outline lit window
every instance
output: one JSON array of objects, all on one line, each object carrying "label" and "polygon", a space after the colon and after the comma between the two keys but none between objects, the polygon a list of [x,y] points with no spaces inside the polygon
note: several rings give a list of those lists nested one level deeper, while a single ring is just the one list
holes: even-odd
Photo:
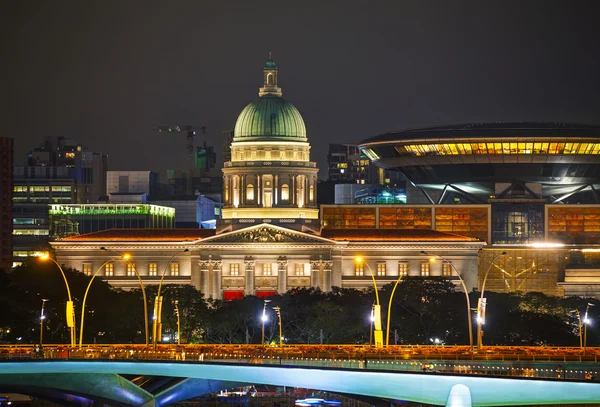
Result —
[{"label": "lit window", "polygon": [[285,201],[288,200],[289,200],[289,187],[287,184],[283,184],[281,188],[281,199]]},{"label": "lit window", "polygon": [[129,276],[135,276],[135,267],[133,263],[129,263],[129,261],[126,265],[126,275]]},{"label": "lit window", "polygon": [[452,275],[452,266],[450,262],[444,262],[442,265],[442,276],[447,277],[453,276]]},{"label": "lit window", "polygon": [[104,275],[107,276],[113,276],[114,274],[114,264],[110,263],[105,265],[105,271]]},{"label": "lit window", "polygon": [[239,275],[239,264],[231,264],[230,267],[230,275],[236,276]]},{"label": "lit window", "polygon": [[310,185],[309,190],[309,201],[314,201],[314,189],[313,185]]},{"label": "lit window", "polygon": [[430,275],[430,263],[421,263],[420,266],[420,274],[422,277],[426,277]]},{"label": "lit window", "polygon": [[170,266],[170,275],[173,276],[179,276],[179,263],[171,263]]},{"label": "lit window", "polygon": [[249,200],[254,200],[254,188],[251,184],[246,187],[246,199]]},{"label": "lit window", "polygon": [[355,276],[364,276],[364,265],[362,264],[355,264]]},{"label": "lit window", "polygon": [[268,263],[264,264],[263,265],[263,275],[268,276],[272,275],[272,264]]},{"label": "lit window", "polygon": [[298,276],[303,276],[304,274],[304,264],[296,264],[295,267],[295,275]]},{"label": "lit window", "polygon": [[408,272],[408,268],[409,268],[407,263],[399,262],[398,265],[398,276],[407,276]]},{"label": "lit window", "polygon": [[381,263],[381,262],[376,264],[376,272],[377,276],[385,276],[386,274],[386,263]]},{"label": "lit window", "polygon": [[150,263],[148,269],[148,275],[151,276],[157,276],[157,264],[155,263]]},{"label": "lit window", "polygon": [[92,273],[92,264],[90,263],[83,263],[83,267],[82,271],[85,275],[90,276]]}]

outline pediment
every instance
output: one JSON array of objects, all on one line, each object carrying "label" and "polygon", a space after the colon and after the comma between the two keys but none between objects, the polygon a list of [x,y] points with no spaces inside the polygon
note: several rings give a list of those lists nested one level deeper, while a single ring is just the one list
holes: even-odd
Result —
[{"label": "pediment", "polygon": [[258,225],[251,226],[243,229],[225,233],[208,238],[203,239],[202,243],[256,243],[271,244],[284,243],[323,244],[329,244],[336,245],[335,241],[317,236],[278,226],[263,223]]}]

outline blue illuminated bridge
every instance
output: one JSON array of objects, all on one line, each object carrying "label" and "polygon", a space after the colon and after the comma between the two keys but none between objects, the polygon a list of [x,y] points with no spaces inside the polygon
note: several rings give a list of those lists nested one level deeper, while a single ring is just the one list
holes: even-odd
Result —
[{"label": "blue illuminated bridge", "polygon": [[141,350],[112,348],[102,350],[66,351],[45,349],[45,359],[37,358],[35,353],[5,352],[0,362],[0,391],[26,394],[68,404],[87,405],[98,403],[121,406],[161,406],[236,387],[261,384],[311,389],[356,396],[358,398],[391,402],[402,401],[451,406],[490,406],[570,404],[600,404],[600,382],[590,381],[590,375],[598,374],[597,356],[588,357],[560,355],[532,356],[513,354],[461,357],[430,353],[416,357],[400,352],[355,359],[348,352],[344,358],[332,353],[296,355],[271,353],[246,355],[242,352],[218,353],[186,352],[180,348],[155,352]]}]

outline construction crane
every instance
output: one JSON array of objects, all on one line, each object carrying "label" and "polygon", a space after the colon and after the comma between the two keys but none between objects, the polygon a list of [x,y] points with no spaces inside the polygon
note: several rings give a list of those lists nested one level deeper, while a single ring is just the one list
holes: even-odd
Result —
[{"label": "construction crane", "polygon": [[169,126],[154,126],[153,130],[160,132],[187,132],[186,141],[186,147],[188,163],[188,168],[193,170],[194,166],[194,143],[193,139],[197,131],[200,131],[204,134],[206,131],[206,126],[180,125],[171,125]]}]

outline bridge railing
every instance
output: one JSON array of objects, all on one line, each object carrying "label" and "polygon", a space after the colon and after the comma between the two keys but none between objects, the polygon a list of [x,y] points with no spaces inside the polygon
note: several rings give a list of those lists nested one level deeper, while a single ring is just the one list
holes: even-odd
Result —
[{"label": "bridge railing", "polygon": [[387,370],[445,374],[453,373],[482,375],[551,378],[571,380],[584,380],[588,372],[594,376],[599,376],[600,372],[595,355],[530,355],[489,353],[473,355],[467,355],[459,353],[425,352],[393,353],[359,352],[325,352],[315,348],[312,353],[305,349],[301,352],[290,347],[265,349],[257,347],[221,346],[217,349],[206,346],[161,346],[157,352],[143,346],[114,345],[112,346],[91,346],[83,349],[47,346],[43,349],[12,347],[0,347],[0,358],[11,360],[42,358],[49,360],[80,359],[144,361],[155,361],[237,363],[253,365],[276,365],[325,367],[343,369]]}]

